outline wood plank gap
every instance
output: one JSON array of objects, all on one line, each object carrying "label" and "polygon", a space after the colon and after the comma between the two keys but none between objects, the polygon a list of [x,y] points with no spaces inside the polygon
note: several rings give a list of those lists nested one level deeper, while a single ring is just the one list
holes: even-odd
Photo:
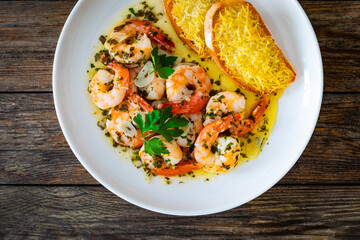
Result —
[{"label": "wood plank gap", "polygon": [[54,92],[52,91],[0,91],[0,94],[51,94]]},{"label": "wood plank gap", "polygon": [[225,239],[276,239],[360,239],[360,225],[359,187],[299,187],[293,188],[277,186],[248,203],[230,210],[208,216],[186,217],[176,217],[152,212],[135,206],[111,193],[104,188],[92,187],[70,188],[56,188],[46,187],[30,188],[0,187],[0,201],[5,207],[0,208],[0,239],[7,239],[75,239],[128,239],[134,237],[138,239]]},{"label": "wood plank gap", "polygon": [[[306,187],[307,186],[329,186],[338,187],[345,186],[343,187],[349,186],[349,187],[353,186],[358,187],[356,186],[360,186],[360,182],[345,182],[347,183],[339,182],[315,182],[317,183],[311,182],[285,182],[287,183],[277,182],[273,187],[279,186],[283,187],[302,186]],[[38,184],[22,184],[24,183],[4,184],[0,183],[0,186],[4,187],[8,186],[9,187],[105,187],[101,184],[56,184],[46,184],[42,183]]]}]

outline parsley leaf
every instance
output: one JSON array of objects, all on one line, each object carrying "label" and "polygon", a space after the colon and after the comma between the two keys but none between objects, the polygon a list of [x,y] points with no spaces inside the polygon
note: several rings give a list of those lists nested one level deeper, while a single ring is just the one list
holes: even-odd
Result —
[{"label": "parsley leaf", "polygon": [[158,54],[158,47],[156,47],[152,50],[151,54],[151,58],[153,62],[154,65],[158,65],[160,62],[160,58]]},{"label": "parsley leaf", "polygon": [[174,56],[167,56],[164,54],[159,56],[160,60],[160,63],[164,66],[170,66],[174,64],[178,57]]},{"label": "parsley leaf", "polygon": [[161,156],[161,154],[168,154],[169,152],[160,139],[155,137],[148,140],[146,139],[156,134],[162,135],[166,140],[170,142],[176,137],[180,136],[185,132],[179,128],[187,126],[189,123],[187,119],[180,117],[171,117],[172,105],[163,109],[157,109],[152,112],[145,115],[145,122],[142,115],[138,114],[134,117],[134,121],[137,125],[142,133],[142,138],[145,142],[144,144],[145,152],[152,156]]},{"label": "parsley leaf", "polygon": [[159,122],[160,125],[163,125],[167,119],[169,119],[171,115],[172,110],[172,106],[168,106],[170,107],[167,107],[163,109],[159,109],[158,111],[160,111],[162,117]]},{"label": "parsley leaf", "polygon": [[135,10],[133,8],[129,8],[129,12],[133,14],[135,16],[137,16]]},{"label": "parsley leaf", "polygon": [[168,154],[170,153],[166,147],[164,145],[162,141],[158,138],[155,137],[149,140],[150,141],[145,141],[144,144],[145,152],[151,155],[151,156],[155,155],[159,156],[162,154]]},{"label": "parsley leaf", "polygon": [[169,67],[165,67],[157,69],[155,68],[156,73],[157,72],[161,78],[166,79],[173,73],[174,73],[175,70]]},{"label": "parsley leaf", "polygon": [[144,123],[143,118],[141,114],[137,114],[133,119],[133,120],[139,128],[142,133],[145,132],[144,129]]},{"label": "parsley leaf", "polygon": [[184,131],[178,128],[180,127],[184,127],[188,125],[188,121],[184,118],[175,117],[167,120],[164,124],[159,127],[158,132],[159,133],[168,141],[172,141],[174,137],[177,137],[184,133]]},{"label": "parsley leaf", "polygon": [[151,58],[153,62],[154,66],[154,72],[157,72],[160,77],[166,79],[174,72],[174,71],[175,70],[170,67],[174,64],[178,57],[174,56],[166,56],[166,54],[159,55],[158,52],[158,47],[156,47],[152,50],[151,54]]}]

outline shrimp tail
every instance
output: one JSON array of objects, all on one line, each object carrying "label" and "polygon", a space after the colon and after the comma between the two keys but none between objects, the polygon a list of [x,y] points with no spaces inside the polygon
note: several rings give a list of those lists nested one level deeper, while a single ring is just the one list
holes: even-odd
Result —
[{"label": "shrimp tail", "polygon": [[161,45],[163,49],[171,53],[175,50],[175,46],[174,42],[169,39],[166,34],[161,31],[156,27],[151,24],[150,22],[142,20],[132,20],[131,23],[135,24],[133,25],[141,26],[139,29],[149,37],[157,43]]},{"label": "shrimp tail", "polygon": [[217,132],[220,133],[230,128],[230,126],[236,124],[236,122],[240,122],[243,117],[243,114],[241,113],[235,113],[237,114],[232,114],[222,118],[222,119],[217,120],[213,125],[209,125]]},{"label": "shrimp tail", "polygon": [[131,104],[138,104],[143,109],[147,112],[152,112],[153,110],[152,106],[141,97],[137,94],[132,94],[129,96],[129,100]]},{"label": "shrimp tail", "polygon": [[239,137],[244,136],[251,132],[260,121],[264,115],[267,108],[270,102],[269,97],[265,95],[259,100],[259,101],[257,105],[255,106],[250,115],[248,118],[241,121],[237,124],[236,123],[237,126],[232,128],[231,130],[232,134],[236,135]]},{"label": "shrimp tail", "polygon": [[164,164],[159,168],[152,169],[152,173],[159,176],[163,176],[168,177],[180,175],[185,174],[191,171],[197,170],[201,168],[197,163],[195,163],[188,161],[182,161],[174,166],[176,167],[174,168],[172,168],[165,164]]},{"label": "shrimp tail", "polygon": [[161,105],[162,110],[163,109],[167,107],[172,106],[172,113],[177,114],[194,113],[196,113],[202,110],[195,111],[198,109],[191,109],[187,104],[185,105],[181,103],[169,102],[170,103],[165,103]]},{"label": "shrimp tail", "polygon": [[195,99],[190,102],[178,103],[180,102],[171,102],[162,104],[161,107],[162,109],[167,107],[171,105],[172,107],[172,113],[179,114],[194,114],[199,112],[204,108],[205,108],[207,103],[209,99],[209,97],[202,97],[202,99],[198,101]]},{"label": "shrimp tail", "polygon": [[169,39],[166,35],[157,28],[153,26],[151,26],[150,29],[150,34],[148,34],[149,37],[162,46],[161,48],[164,50],[169,52],[170,53],[174,52],[175,48],[175,45],[173,41]]},{"label": "shrimp tail", "polygon": [[[195,148],[197,144],[198,145],[202,145],[204,143],[205,143],[210,146],[211,146],[213,140],[215,140],[221,132],[225,131],[230,128],[243,119],[243,114],[241,113],[235,113],[237,114],[232,114],[224,117],[213,122],[207,125],[202,129],[197,138],[195,144]],[[210,140],[211,137],[212,140]]]}]

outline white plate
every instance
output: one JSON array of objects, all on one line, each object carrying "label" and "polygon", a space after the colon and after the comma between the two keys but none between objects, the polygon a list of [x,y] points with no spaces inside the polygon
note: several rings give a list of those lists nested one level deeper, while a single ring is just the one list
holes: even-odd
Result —
[{"label": "white plate", "polygon": [[207,183],[200,181],[189,181],[185,184],[177,184],[165,185],[158,181],[147,183],[144,179],[144,173],[134,167],[130,161],[119,159],[117,154],[96,125],[87,91],[88,80],[85,73],[88,67],[89,58],[102,32],[114,24],[118,10],[129,4],[132,0],[106,0],[106,5],[103,1],[93,0],[80,0],[71,13],[62,31],[56,51],[53,70],[53,88],[56,111],[63,132],[72,150],[83,165],[98,181],[111,191],[126,200],[143,208],[162,213],[176,215],[199,215],[215,213],[233,208],[252,200],[269,189],[286,174],[303,152],[315,128],[321,104],[323,85],[323,74],[321,56],[317,40],[309,20],[298,2],[294,0],[254,0],[250,1],[260,13],[279,46],[293,66],[297,74],[296,81],[287,88],[280,99],[276,124],[266,146],[258,158],[226,174],[219,176]]}]

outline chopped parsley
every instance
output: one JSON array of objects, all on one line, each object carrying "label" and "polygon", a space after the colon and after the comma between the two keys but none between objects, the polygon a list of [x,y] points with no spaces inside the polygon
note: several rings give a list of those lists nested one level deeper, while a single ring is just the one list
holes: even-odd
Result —
[{"label": "chopped parsley", "polygon": [[129,12],[133,14],[135,16],[137,16],[135,10],[133,8],[129,8]]}]

